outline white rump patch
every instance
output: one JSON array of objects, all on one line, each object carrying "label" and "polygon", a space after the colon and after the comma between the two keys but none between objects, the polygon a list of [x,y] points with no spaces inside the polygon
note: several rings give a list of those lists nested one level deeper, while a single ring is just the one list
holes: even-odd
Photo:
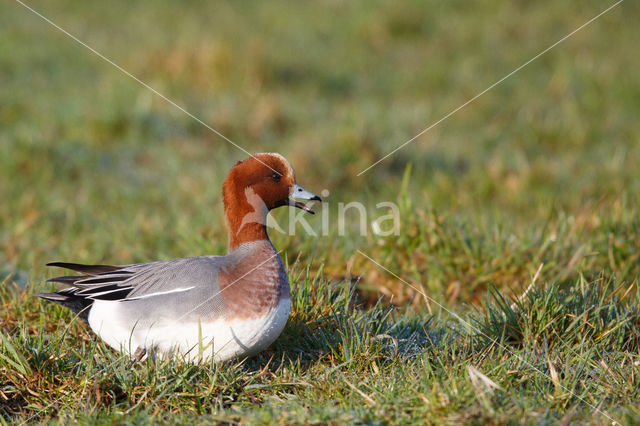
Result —
[{"label": "white rump patch", "polygon": [[184,322],[165,320],[151,324],[141,318],[138,324],[125,324],[118,320],[118,310],[123,302],[115,301],[95,301],[89,313],[89,324],[94,332],[100,336],[107,344],[117,350],[132,355],[139,347],[162,357],[171,357],[177,353],[190,361],[207,361],[213,358],[216,362],[254,354],[264,349],[276,340],[284,328],[289,316],[291,301],[288,297],[281,300],[277,306],[261,318],[246,320],[233,320],[219,319],[209,322],[192,320]]}]

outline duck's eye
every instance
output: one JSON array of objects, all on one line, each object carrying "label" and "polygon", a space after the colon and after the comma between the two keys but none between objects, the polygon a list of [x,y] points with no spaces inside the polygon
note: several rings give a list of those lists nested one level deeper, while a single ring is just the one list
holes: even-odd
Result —
[{"label": "duck's eye", "polygon": [[281,176],[279,173],[274,173],[271,175],[271,179],[275,182],[280,182]]}]

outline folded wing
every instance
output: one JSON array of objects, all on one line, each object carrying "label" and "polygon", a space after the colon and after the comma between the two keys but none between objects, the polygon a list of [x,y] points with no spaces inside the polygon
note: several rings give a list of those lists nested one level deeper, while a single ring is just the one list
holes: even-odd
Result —
[{"label": "folded wing", "polygon": [[36,294],[42,298],[63,305],[79,315],[83,320],[88,321],[88,310],[94,301],[144,301],[145,307],[153,307],[152,301],[161,296],[163,301],[167,300],[167,296],[179,296],[188,292],[199,297],[210,294],[211,298],[206,305],[208,309],[220,310],[221,298],[215,296],[219,294],[218,275],[221,264],[218,256],[202,256],[139,264],[119,266],[109,265],[91,265],[57,262],[47,264],[47,266],[61,267],[82,273],[82,275],[68,275],[53,278],[47,281],[61,283],[71,286],[57,292]]}]

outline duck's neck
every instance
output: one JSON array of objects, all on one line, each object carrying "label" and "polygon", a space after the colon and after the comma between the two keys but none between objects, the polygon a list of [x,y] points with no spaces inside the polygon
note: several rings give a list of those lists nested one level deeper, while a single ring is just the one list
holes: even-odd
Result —
[{"label": "duck's neck", "polygon": [[227,221],[229,226],[228,245],[228,251],[230,252],[236,249],[242,244],[257,241],[270,241],[264,224],[254,222],[242,224],[242,219],[238,220],[231,220],[228,213],[227,216]]},{"label": "duck's neck", "polygon": [[257,241],[269,241],[266,226],[268,211],[264,205],[251,205],[247,200],[244,194],[239,194],[236,196],[225,196],[225,214],[228,225],[228,249],[230,253],[242,244]]}]

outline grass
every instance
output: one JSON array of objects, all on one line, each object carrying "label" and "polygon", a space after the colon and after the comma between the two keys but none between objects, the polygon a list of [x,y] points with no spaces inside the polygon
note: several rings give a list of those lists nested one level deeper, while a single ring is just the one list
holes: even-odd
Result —
[{"label": "grass", "polygon": [[[4,6],[0,21],[0,110],[0,324],[3,330],[0,354],[0,410],[2,422],[108,422],[389,423],[399,422],[548,423],[638,421],[640,225],[640,181],[636,164],[640,154],[640,89],[636,3],[623,3],[362,176],[358,172],[603,10],[601,2],[566,3],[545,1],[535,3],[387,2],[237,3],[135,3],[29,2],[32,6],[251,152],[278,150],[293,162],[301,185],[315,192],[328,188],[329,230],[322,236],[320,214],[308,220],[318,235],[271,233],[274,243],[288,261],[294,300],[292,318],[273,348],[249,360],[196,367],[177,360],[134,364],[112,352],[67,312],[31,296],[47,288],[45,262],[60,260],[124,264],[191,255],[218,254],[227,250],[219,187],[229,168],[245,155],[15,3]],[[372,233],[371,220],[386,213],[375,204],[391,200],[400,207],[400,235],[382,238]],[[348,213],[346,235],[339,235],[338,202],[361,201],[368,210],[367,235],[359,236],[356,212]],[[428,295],[430,301],[356,252],[357,248]],[[518,300],[541,266],[531,291]],[[276,212],[275,217],[286,228],[286,212]]]},{"label": "grass", "polygon": [[55,418],[61,422],[194,422],[225,421],[305,423],[461,421],[502,423],[518,419],[530,423],[592,419],[605,423],[609,416],[623,422],[636,420],[640,414],[636,403],[640,395],[638,346],[640,342],[640,293],[635,286],[621,285],[606,279],[568,283],[565,290],[556,285],[535,289],[513,307],[497,292],[491,292],[485,310],[465,315],[459,320],[436,315],[431,316],[379,305],[365,310],[358,304],[354,286],[326,281],[321,272],[313,274],[295,267],[291,268],[293,315],[282,336],[272,348],[247,361],[198,366],[177,360],[149,361],[134,365],[126,358],[117,355],[68,314],[31,297],[28,291],[6,285],[1,296],[5,305],[21,301],[20,307],[3,319],[10,335],[4,338],[0,360],[5,380],[2,390],[6,420],[39,421]]}]

